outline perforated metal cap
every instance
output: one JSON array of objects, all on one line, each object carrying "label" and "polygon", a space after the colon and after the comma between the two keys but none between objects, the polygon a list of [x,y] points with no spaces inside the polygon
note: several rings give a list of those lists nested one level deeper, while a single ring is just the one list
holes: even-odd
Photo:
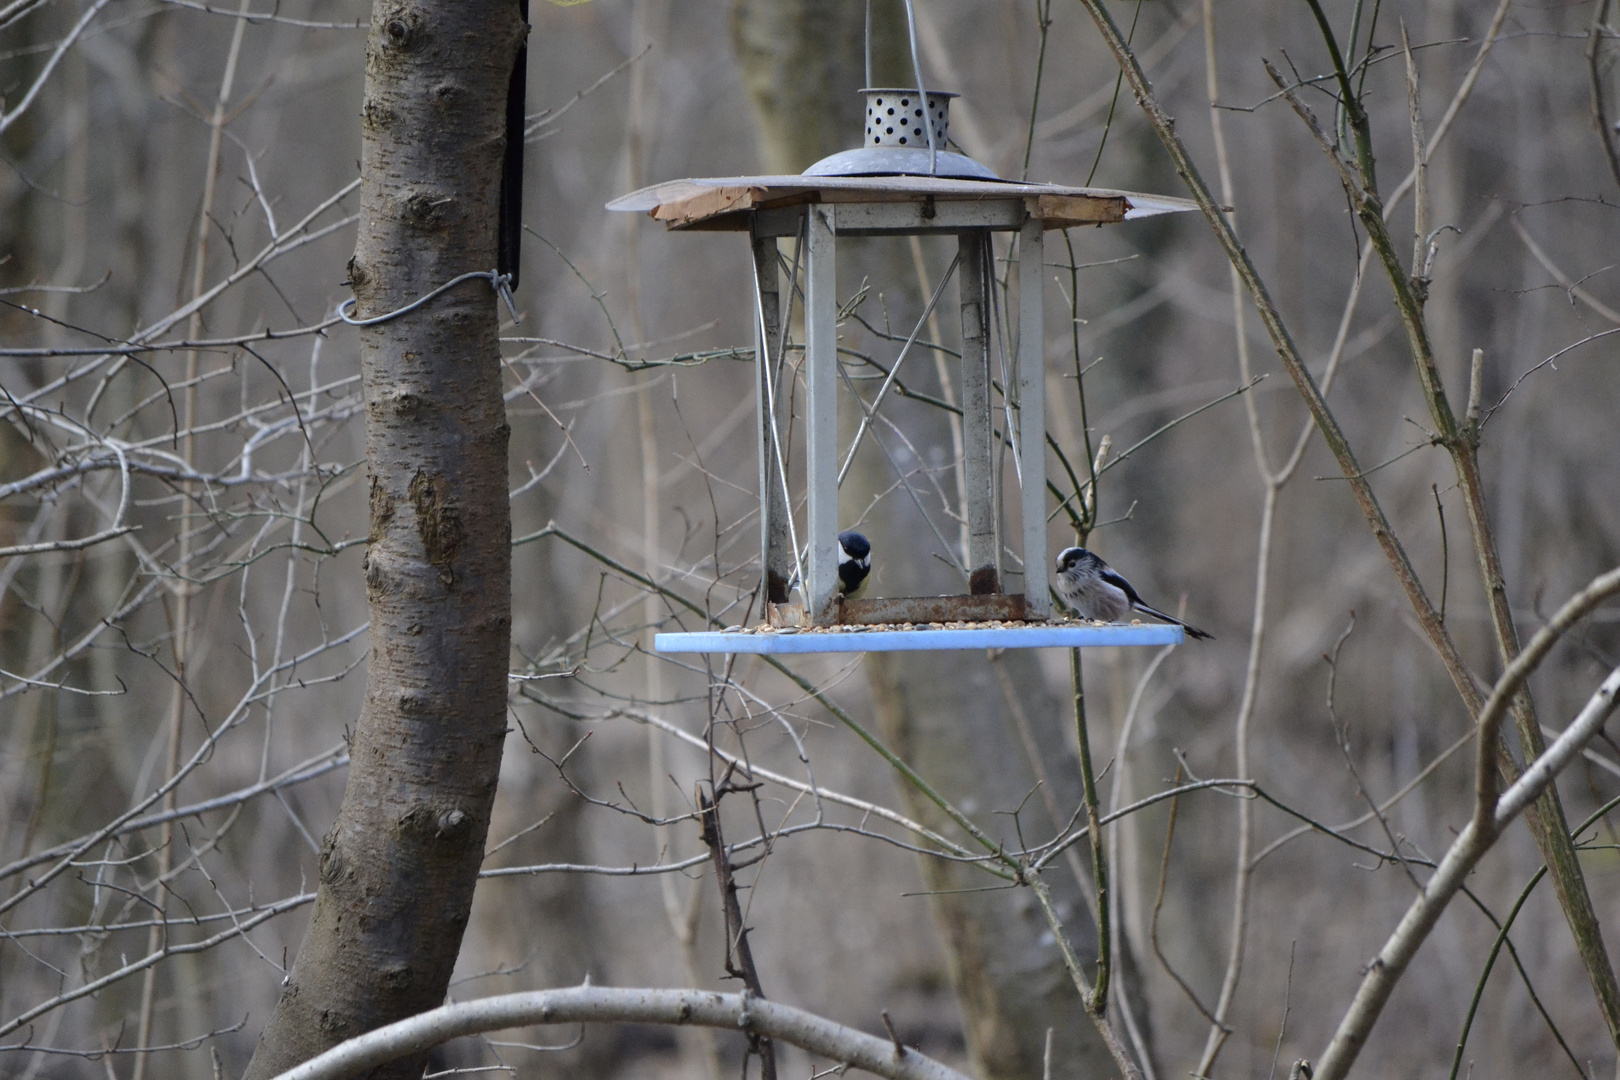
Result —
[{"label": "perforated metal cap", "polygon": [[949,101],[958,94],[941,91],[928,91],[926,106],[921,94],[915,89],[862,89],[866,102],[864,147],[894,147],[927,148],[929,144],[925,125],[932,124],[935,144],[940,151],[945,149],[949,125]]},{"label": "perforated metal cap", "polygon": [[[896,88],[863,89],[866,105],[863,147],[837,153],[812,165],[803,175],[818,176],[860,176],[913,175],[982,180],[998,179],[991,170],[963,155],[946,150],[949,122],[949,102],[957,93],[930,90],[925,97],[914,89]],[[932,126],[936,153],[929,153],[928,126]]]}]

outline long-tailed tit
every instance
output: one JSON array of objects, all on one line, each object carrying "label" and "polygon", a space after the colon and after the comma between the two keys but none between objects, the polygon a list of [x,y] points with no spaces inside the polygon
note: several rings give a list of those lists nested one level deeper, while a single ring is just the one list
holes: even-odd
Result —
[{"label": "long-tailed tit", "polygon": [[864,587],[869,574],[871,562],[871,545],[864,535],[855,531],[845,531],[838,535],[839,562],[838,567],[840,593],[847,598],[855,598]]},{"label": "long-tailed tit", "polygon": [[1146,604],[1127,581],[1098,556],[1081,547],[1068,547],[1059,554],[1056,565],[1055,590],[1063,603],[1085,618],[1109,622],[1117,622],[1134,610],[1183,627],[1190,638],[1211,639],[1211,635]]}]

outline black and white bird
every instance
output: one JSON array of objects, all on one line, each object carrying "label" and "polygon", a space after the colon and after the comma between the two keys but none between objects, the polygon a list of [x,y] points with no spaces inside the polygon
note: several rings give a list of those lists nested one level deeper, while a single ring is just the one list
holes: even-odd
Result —
[{"label": "black and white bird", "polygon": [[1116,623],[1134,610],[1183,627],[1190,638],[1211,639],[1211,635],[1146,604],[1128,582],[1099,557],[1082,547],[1068,547],[1059,554],[1056,565],[1055,590],[1062,602],[1083,618]]},{"label": "black and white bird", "polygon": [[845,531],[838,535],[838,557],[839,591],[844,597],[853,599],[860,593],[866,582],[871,568],[871,545],[864,535],[855,531]]}]

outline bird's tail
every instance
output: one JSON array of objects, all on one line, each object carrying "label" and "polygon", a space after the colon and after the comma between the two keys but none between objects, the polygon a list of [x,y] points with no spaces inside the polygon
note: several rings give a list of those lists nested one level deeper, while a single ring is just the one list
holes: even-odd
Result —
[{"label": "bird's tail", "polygon": [[1138,602],[1135,607],[1144,613],[1151,615],[1167,622],[1181,626],[1188,635],[1195,639],[1214,640],[1212,635],[1168,614]]}]

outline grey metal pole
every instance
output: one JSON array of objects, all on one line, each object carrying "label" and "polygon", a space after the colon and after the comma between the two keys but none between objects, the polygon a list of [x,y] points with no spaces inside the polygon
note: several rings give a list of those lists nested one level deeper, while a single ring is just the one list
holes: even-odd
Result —
[{"label": "grey metal pole", "polygon": [[1020,465],[1022,487],[1023,553],[1025,578],[1025,612],[1029,620],[1044,620],[1050,613],[1048,548],[1047,544],[1044,397],[1045,357],[1044,353],[1043,258],[1043,221],[1032,216],[1021,226],[1019,248],[1019,334],[1018,338]]},{"label": "grey metal pole", "polygon": [[872,6],[871,0],[866,0],[865,11],[865,29],[864,76],[863,89],[873,88],[872,38],[873,23]]},{"label": "grey metal pole", "polygon": [[838,506],[836,273],[835,262],[836,249],[832,205],[814,204],[809,207],[807,229],[806,349],[807,423],[808,554],[805,589],[807,611],[813,623],[824,626],[836,620]]},{"label": "grey metal pole", "polygon": [[756,342],[756,427],[759,461],[763,594],[768,603],[787,603],[795,555],[790,538],[787,500],[776,465],[781,453],[777,446],[772,411],[774,400],[769,385],[779,367],[778,346],[781,314],[777,238],[751,236],[759,307],[755,330]]},{"label": "grey metal pole", "polygon": [[978,229],[959,233],[959,288],[963,345],[961,361],[961,402],[963,413],[963,470],[968,528],[967,566],[969,571],[969,591],[973,594],[999,593],[1002,589],[996,569],[991,402],[988,271],[989,231]]},{"label": "grey metal pole", "polygon": [[[937,174],[937,153],[936,136],[934,131],[932,109],[924,83],[918,53],[916,23],[915,13],[912,0],[905,0],[905,8],[906,12],[913,72],[925,119],[924,128],[930,153],[930,174]],[[868,74],[868,84],[870,87],[870,74]]]}]

